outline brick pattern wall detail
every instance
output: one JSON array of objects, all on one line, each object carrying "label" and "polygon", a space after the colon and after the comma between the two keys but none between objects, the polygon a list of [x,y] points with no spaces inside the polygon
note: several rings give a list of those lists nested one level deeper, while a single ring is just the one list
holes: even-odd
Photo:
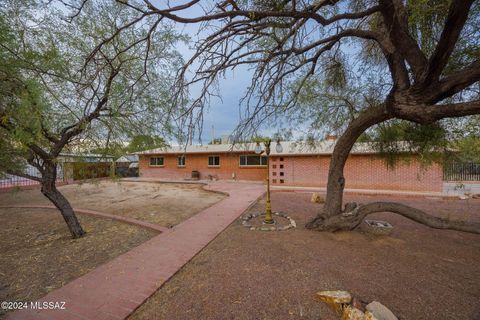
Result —
[{"label": "brick pattern wall detail", "polygon": [[[387,168],[384,161],[373,155],[351,155],[347,161],[344,172],[346,183],[345,187],[353,189],[372,189],[395,190],[441,192],[443,184],[442,177],[442,170],[440,166],[435,164],[427,168],[422,168],[419,162],[412,157],[408,163],[404,162],[399,162],[395,168]],[[270,164],[270,176],[271,180],[274,185],[319,187],[326,187],[328,179],[328,171],[330,160],[330,156],[293,156],[289,157],[272,157]]]}]

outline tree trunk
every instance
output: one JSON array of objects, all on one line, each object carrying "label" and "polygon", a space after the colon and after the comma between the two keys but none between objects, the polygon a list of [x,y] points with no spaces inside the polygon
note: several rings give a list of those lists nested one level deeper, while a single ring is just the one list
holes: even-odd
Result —
[{"label": "tree trunk", "polygon": [[375,124],[382,122],[390,118],[384,106],[381,106],[369,108],[350,123],[345,132],[338,140],[334,148],[330,163],[326,199],[323,211],[315,218],[311,221],[307,223],[306,227],[310,229],[315,229],[321,224],[325,218],[341,214],[342,210],[343,192],[345,184],[345,180],[343,173],[346,161],[354,144],[360,135],[367,129]]},{"label": "tree trunk", "polygon": [[450,220],[429,215],[418,209],[398,203],[386,202],[376,202],[364,205],[358,205],[355,203],[347,203],[342,211],[343,194],[345,183],[345,179],[343,175],[344,167],[354,143],[362,133],[372,125],[382,122],[391,118],[382,106],[377,108],[371,108],[362,114],[350,124],[343,135],[338,139],[333,152],[330,164],[326,199],[323,211],[306,224],[306,228],[321,231],[327,231],[352,230],[359,226],[367,215],[377,212],[390,212],[399,214],[412,220],[436,229],[449,229],[473,233],[480,233],[480,223],[474,222],[455,220]]},{"label": "tree trunk", "polygon": [[41,184],[41,191],[60,211],[66,223],[73,238],[79,238],[86,234],[81,226],[70,204],[66,198],[60,193],[56,187],[56,181],[57,171],[55,163],[45,163],[45,171],[43,174]]}]

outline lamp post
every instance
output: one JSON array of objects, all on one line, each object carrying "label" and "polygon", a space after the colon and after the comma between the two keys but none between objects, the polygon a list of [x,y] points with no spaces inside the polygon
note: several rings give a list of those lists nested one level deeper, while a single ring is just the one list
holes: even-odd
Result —
[{"label": "lamp post", "polygon": [[[272,215],[271,207],[270,188],[270,168],[269,164],[270,160],[269,160],[271,140],[270,137],[263,142],[265,149],[264,151],[258,141],[255,147],[255,153],[260,155],[265,152],[267,160],[267,192],[266,207],[264,223],[267,224],[273,224],[274,222]],[[276,148],[276,152],[279,153],[283,152],[283,147],[281,145],[279,140],[277,140]],[[260,161],[261,164],[261,158]]]}]

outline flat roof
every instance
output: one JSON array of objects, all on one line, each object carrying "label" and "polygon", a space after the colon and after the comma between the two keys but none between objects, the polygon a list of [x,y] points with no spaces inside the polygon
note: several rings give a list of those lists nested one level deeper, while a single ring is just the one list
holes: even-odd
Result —
[{"label": "flat roof", "polygon": [[[257,143],[239,143],[237,144],[228,144],[198,145],[176,146],[146,150],[141,152],[135,154],[144,155],[169,154],[204,154],[227,153],[252,153]],[[312,143],[293,141],[281,141],[280,143],[284,149],[280,154],[276,150],[276,146],[277,142],[272,141],[271,146],[271,151],[270,155],[328,155],[332,154],[336,143],[336,140],[325,140]],[[371,143],[355,143],[350,153],[353,154],[364,154],[379,153],[373,147]]]}]

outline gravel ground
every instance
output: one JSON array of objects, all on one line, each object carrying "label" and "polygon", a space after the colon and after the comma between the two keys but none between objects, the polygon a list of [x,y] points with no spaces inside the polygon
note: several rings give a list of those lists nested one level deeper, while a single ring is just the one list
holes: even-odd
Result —
[{"label": "gravel ground", "polygon": [[[431,229],[391,213],[378,213],[370,217],[385,220],[393,224],[394,230],[390,236],[375,236],[357,231],[351,232],[323,233],[305,230],[302,226],[321,209],[321,205],[310,203],[311,193],[275,192],[272,201],[274,210],[287,212],[297,223],[299,227],[293,230],[277,232],[250,231],[241,226],[240,220],[234,223],[213,241],[132,315],[129,319],[339,319],[337,315],[325,305],[315,299],[314,294],[320,290],[347,290],[361,299],[368,302],[376,300],[387,306],[401,319],[480,319],[480,236],[461,232]],[[350,196],[346,200],[364,202],[384,200],[397,201],[424,209],[432,214],[461,219],[480,220],[480,200],[450,200],[398,197]],[[263,211],[264,201],[260,202],[249,211],[254,212]]]}]

